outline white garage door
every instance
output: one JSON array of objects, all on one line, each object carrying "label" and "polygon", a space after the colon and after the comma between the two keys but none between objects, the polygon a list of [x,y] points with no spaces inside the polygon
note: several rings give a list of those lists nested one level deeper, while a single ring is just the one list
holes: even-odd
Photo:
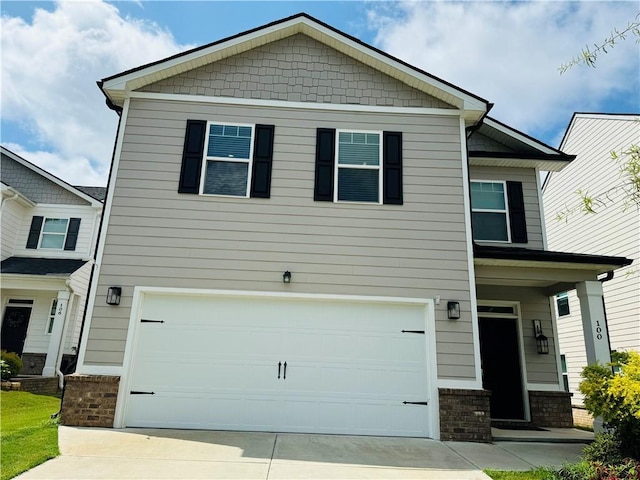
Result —
[{"label": "white garage door", "polygon": [[228,296],[167,296],[147,295],[144,301],[131,370],[130,390],[125,413],[125,426],[151,427],[406,436],[429,436],[431,407],[423,404],[428,400],[426,337],[425,330],[424,306],[411,304],[365,303],[352,301]]}]

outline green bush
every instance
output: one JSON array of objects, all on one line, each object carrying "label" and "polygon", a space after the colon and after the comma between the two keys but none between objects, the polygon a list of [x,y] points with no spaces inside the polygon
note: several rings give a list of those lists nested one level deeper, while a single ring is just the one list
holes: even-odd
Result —
[{"label": "green bush", "polygon": [[618,439],[616,434],[612,432],[606,432],[604,433],[596,434],[594,442],[585,446],[583,449],[583,455],[585,460],[593,463],[597,462],[607,464],[619,463],[623,460],[620,449],[620,442]]},{"label": "green bush", "polygon": [[8,375],[6,378],[4,368],[2,374],[2,381],[6,380],[17,375],[22,367],[23,363],[20,357],[16,353],[12,352],[7,352],[8,351],[4,350],[0,351],[0,357],[8,366]]},{"label": "green bush", "polygon": [[0,360],[0,371],[1,375],[0,376],[2,381],[6,381],[10,379],[11,377],[11,371],[8,364],[3,360]]},{"label": "green bush", "polygon": [[596,467],[589,462],[583,461],[578,463],[565,465],[551,473],[550,472],[549,480],[591,480],[596,478]]},{"label": "green bush", "polygon": [[584,380],[580,383],[579,390],[585,395],[585,407],[592,415],[602,417],[606,428],[611,429],[619,443],[622,457],[631,457],[640,460],[640,353],[633,351],[628,352],[614,355],[611,363],[607,365],[591,365],[584,368],[582,374]]}]

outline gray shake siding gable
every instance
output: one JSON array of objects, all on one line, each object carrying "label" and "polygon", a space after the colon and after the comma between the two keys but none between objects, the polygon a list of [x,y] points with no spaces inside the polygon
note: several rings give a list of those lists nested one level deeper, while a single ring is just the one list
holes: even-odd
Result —
[{"label": "gray shake siding gable", "polygon": [[283,101],[406,107],[454,108],[441,101],[388,76],[302,34],[298,34],[252,50],[155,83],[141,89],[146,92],[197,95]]},{"label": "gray shake siding gable", "polygon": [[[234,106],[206,103],[132,99],[128,112],[113,199],[87,347],[85,365],[118,365],[122,364],[134,286],[144,286],[253,291],[283,291],[282,271],[291,270],[295,278],[286,292],[427,298],[451,298],[461,301],[462,320],[454,322],[446,320],[446,301],[436,308],[438,372],[440,378],[475,379],[469,276],[463,198],[463,180],[459,117],[450,116],[339,112],[298,109]],[[177,189],[187,119],[219,120],[252,124],[268,122],[275,125],[271,199],[231,198],[178,194]],[[404,205],[337,204],[313,201],[316,128],[403,131]],[[109,285],[122,285],[124,298],[118,309],[105,305],[103,296]]]}]

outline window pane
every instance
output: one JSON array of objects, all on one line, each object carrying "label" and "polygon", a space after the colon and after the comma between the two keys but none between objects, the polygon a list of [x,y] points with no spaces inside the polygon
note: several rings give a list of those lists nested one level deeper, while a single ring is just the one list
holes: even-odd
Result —
[{"label": "window pane", "polygon": [[209,140],[207,152],[207,156],[230,158],[249,159],[250,152],[252,127],[242,127],[226,125],[210,125]]},{"label": "window pane", "polygon": [[561,316],[569,315],[570,313],[568,294],[566,293],[557,294],[556,299],[558,311],[558,315]]},{"label": "window pane", "polygon": [[338,201],[378,202],[379,184],[379,170],[369,169],[340,168],[338,172]]},{"label": "window pane", "polygon": [[68,219],[59,219],[47,218],[44,223],[43,232],[52,233],[66,233]]},{"label": "window pane", "polygon": [[473,236],[475,240],[500,241],[508,241],[506,218],[506,214],[502,213],[495,213],[473,212],[472,216]]},{"label": "window pane", "polygon": [[62,249],[64,243],[65,235],[53,234],[43,234],[41,244],[41,248]]},{"label": "window pane", "polygon": [[376,166],[380,165],[380,134],[339,132],[338,161],[339,165],[367,165]]},{"label": "window pane", "polygon": [[203,193],[208,194],[212,194],[242,196],[246,196],[247,186],[248,163],[239,162],[207,161]]},{"label": "window pane", "polygon": [[471,189],[471,194],[472,208],[477,209],[494,209],[505,210],[504,189],[504,185],[501,183],[472,182]]}]

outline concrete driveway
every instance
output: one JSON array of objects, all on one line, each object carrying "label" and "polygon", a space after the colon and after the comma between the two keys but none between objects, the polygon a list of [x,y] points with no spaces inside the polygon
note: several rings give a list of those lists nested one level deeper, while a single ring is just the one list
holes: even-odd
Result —
[{"label": "concrete driveway", "polygon": [[557,465],[577,459],[583,445],[505,442],[498,444],[483,444],[433,441],[427,439],[318,435],[151,429],[126,429],[122,430],[68,427],[59,427],[60,456],[21,475],[19,479],[267,479],[447,479],[465,480],[488,479],[481,469],[527,470],[539,465]]}]

